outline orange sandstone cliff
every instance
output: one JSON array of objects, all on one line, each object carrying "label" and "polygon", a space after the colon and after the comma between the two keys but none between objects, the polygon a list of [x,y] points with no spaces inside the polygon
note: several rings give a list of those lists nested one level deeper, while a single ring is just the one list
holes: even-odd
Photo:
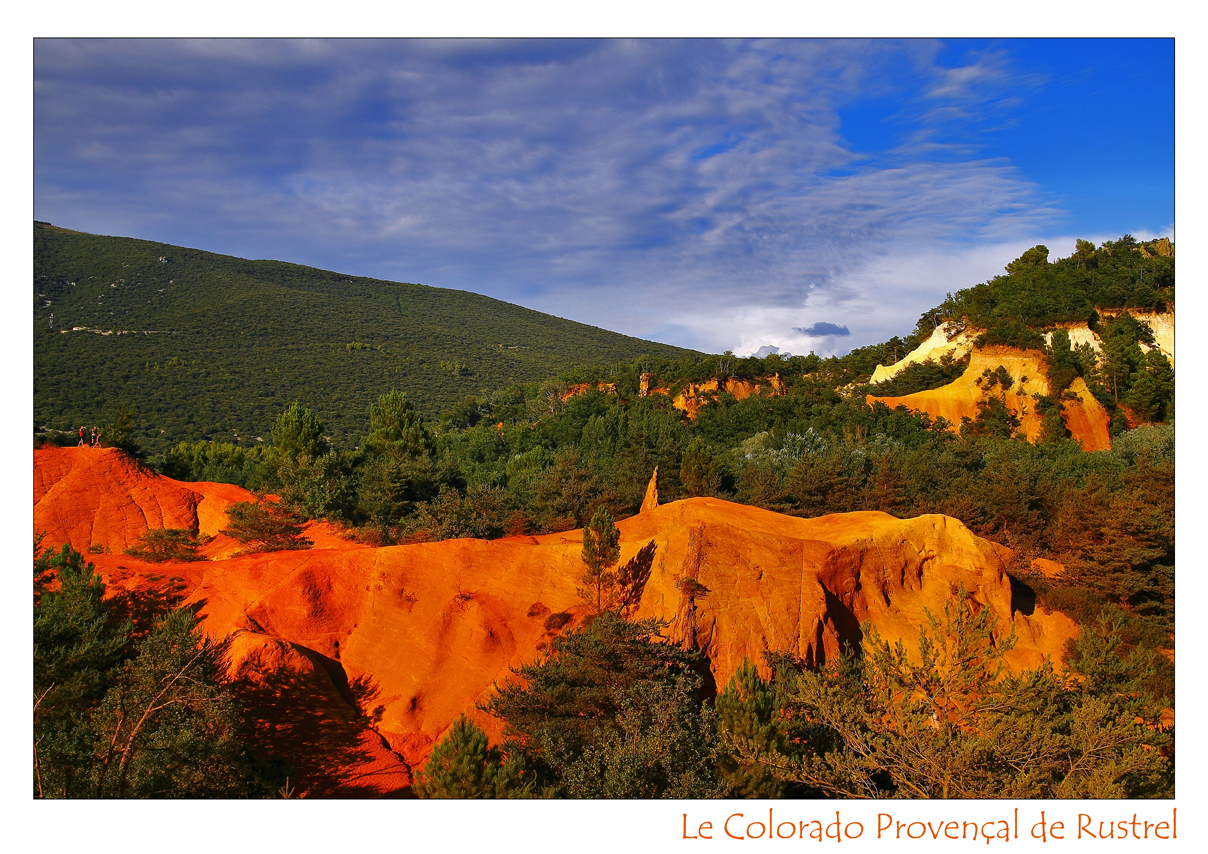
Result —
[{"label": "orange sandstone cliff", "polygon": [[[582,572],[580,531],[485,541],[466,539],[382,548],[357,547],[331,536],[312,550],[216,558],[195,563],[147,564],[115,552],[152,524],[197,525],[222,526],[196,509],[218,512],[242,494],[213,484],[182,484],[138,468],[117,452],[50,448],[35,452],[35,525],[48,531],[46,544],[110,545],[110,554],[89,555],[115,594],[159,590],[170,584],[197,610],[208,635],[231,638],[229,673],[252,712],[261,750],[294,768],[293,783],[310,796],[377,796],[404,793],[416,768],[458,715],[465,712],[498,739],[502,724],[477,709],[519,664],[537,659],[549,646],[548,616],[565,612],[574,627],[588,614],[576,591]],[[657,492],[639,515],[619,522],[623,562],[652,540],[656,553],[636,616],[667,619],[672,640],[704,651],[719,690],[745,658],[760,664],[766,650],[787,651],[819,664],[861,637],[860,623],[870,620],[887,640],[915,644],[927,610],[938,616],[961,584],[998,618],[999,634],[1015,629],[1019,641],[1008,660],[1012,667],[1034,667],[1049,655],[1056,661],[1075,629],[1071,620],[1014,601],[1004,566],[1009,550],[975,536],[957,520],[935,514],[903,520],[876,511],[800,519],[716,499],[698,498],[657,506]],[[676,583],[688,575],[709,591],[689,598]]]},{"label": "orange sandstone cliff", "polygon": [[[867,403],[881,402],[892,408],[904,406],[913,411],[925,412],[934,418],[944,417],[954,430],[959,429],[962,417],[974,419],[978,416],[978,403],[992,395],[1001,397],[1005,405],[1020,419],[1021,427],[1029,441],[1036,442],[1044,423],[1032,395],[1050,395],[1044,354],[1038,351],[994,346],[973,350],[968,367],[958,380],[940,388],[897,397],[866,396]],[[1071,435],[1087,451],[1110,449],[1109,416],[1090,392],[1083,379],[1078,377],[1067,391],[1078,400],[1063,400],[1063,419]],[[987,392],[978,384],[983,372],[996,370],[1000,365],[1007,370],[1014,381],[1010,389],[995,388]]]}]

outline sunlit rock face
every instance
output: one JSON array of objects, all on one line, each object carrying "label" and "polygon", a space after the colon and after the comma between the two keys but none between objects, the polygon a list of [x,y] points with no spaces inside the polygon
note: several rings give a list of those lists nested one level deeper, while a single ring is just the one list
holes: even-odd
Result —
[{"label": "sunlit rock face", "polygon": [[[947,419],[955,431],[964,417],[977,418],[979,404],[988,394],[978,384],[983,372],[1003,365],[1015,383],[1004,395],[999,388],[992,391],[1020,419],[1022,432],[1034,443],[1039,437],[1043,420],[1037,412],[1032,394],[1051,394],[1047,378],[1047,362],[1043,352],[1001,347],[977,348],[974,342],[980,330],[945,323],[938,326],[926,340],[894,364],[877,366],[869,382],[875,386],[892,378],[911,365],[929,360],[937,363],[946,356],[956,360],[970,355],[970,364],[962,376],[948,386],[903,396],[868,395],[867,403],[883,402],[891,407],[902,405],[912,410]],[[1077,378],[1067,390],[1078,399],[1063,401],[1063,420],[1071,435],[1088,451],[1110,448],[1107,413],[1091,394],[1083,379]],[[1154,345],[1174,364],[1174,311],[1161,314],[1130,309],[1099,311],[1104,319],[1126,312],[1149,326],[1154,334]],[[1057,324],[1069,334],[1071,348],[1087,345],[1102,359],[1103,341],[1085,323]],[[1053,334],[1052,329],[1044,335],[1046,345],[1051,344]],[[1151,345],[1141,344],[1143,352],[1152,349]]]},{"label": "sunlit rock face", "polygon": [[[327,528],[309,528],[316,549],[232,557],[229,545],[196,562],[150,564],[125,556],[115,547],[160,524],[218,530],[223,507],[251,496],[236,488],[173,481],[136,466],[117,452],[53,448],[35,452],[36,524],[48,531],[45,545],[111,543],[110,553],[90,554],[113,596],[177,598],[197,610],[207,635],[231,638],[227,673],[251,712],[259,750],[296,770],[292,784],[309,796],[382,796],[407,792],[412,774],[458,715],[465,713],[498,740],[503,726],[478,708],[516,668],[545,654],[554,635],[579,627],[592,611],[582,597],[582,531],[484,541],[467,539],[380,548],[351,544]],[[619,522],[622,562],[655,544],[635,616],[665,619],[670,640],[705,652],[718,690],[745,659],[762,666],[765,651],[788,652],[818,666],[862,639],[862,624],[872,623],[884,638],[915,648],[928,612],[938,617],[962,586],[996,618],[999,637],[1014,629],[1019,642],[1007,659],[1012,668],[1035,667],[1048,655],[1056,662],[1076,628],[1070,620],[1012,600],[1007,549],[975,536],[958,520],[936,514],[903,520],[876,511],[802,519],[708,497],[658,505],[656,489],[640,514]]]},{"label": "sunlit rock face", "polygon": [[[976,419],[979,413],[979,403],[991,396],[1001,399],[1006,407],[1019,418],[1020,428],[1029,441],[1035,442],[1041,434],[1043,420],[1033,395],[1050,395],[1050,389],[1043,352],[995,346],[973,350],[968,366],[962,376],[947,386],[897,397],[866,396],[867,403],[881,402],[892,408],[904,406],[911,410],[946,419],[954,431],[960,428],[962,418]],[[1109,416],[1079,376],[1067,390],[1078,399],[1063,402],[1063,419],[1071,435],[1087,452],[1110,448]],[[1008,372],[1013,382],[1008,390],[998,387],[986,389],[981,379],[985,371],[995,371],[1001,366]]]}]

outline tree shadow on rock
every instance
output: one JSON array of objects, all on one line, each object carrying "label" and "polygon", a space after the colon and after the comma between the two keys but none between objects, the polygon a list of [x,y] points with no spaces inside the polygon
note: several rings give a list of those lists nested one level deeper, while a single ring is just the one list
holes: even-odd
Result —
[{"label": "tree shadow on rock", "polygon": [[[291,782],[301,796],[316,798],[365,798],[410,796],[411,769],[392,751],[384,738],[370,728],[381,717],[381,705],[373,706],[379,691],[368,677],[361,677],[349,684],[345,678],[342,691],[320,659],[313,671],[282,667],[266,673],[255,673],[240,679],[231,686],[244,705],[250,725],[256,735],[258,759],[265,764],[288,768]],[[293,647],[313,662],[324,657],[302,647]],[[361,703],[372,709],[371,714],[361,714]]]}]

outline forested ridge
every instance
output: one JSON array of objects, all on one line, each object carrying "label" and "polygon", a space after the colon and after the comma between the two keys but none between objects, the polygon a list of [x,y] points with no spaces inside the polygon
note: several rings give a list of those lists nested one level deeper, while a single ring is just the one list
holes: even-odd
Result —
[{"label": "forested ridge", "polygon": [[266,439],[276,417],[294,398],[307,397],[335,439],[357,436],[370,403],[391,388],[408,388],[412,402],[430,418],[438,415],[466,396],[543,378],[584,361],[628,360],[643,353],[670,355],[684,351],[551,316],[472,293],[344,275],[276,261],[253,261],[136,239],[85,234],[35,222],[33,301],[36,427],[62,430],[114,420],[120,406],[133,417],[133,433],[144,448],[160,452],[179,441],[208,439],[254,444],[257,436]]}]

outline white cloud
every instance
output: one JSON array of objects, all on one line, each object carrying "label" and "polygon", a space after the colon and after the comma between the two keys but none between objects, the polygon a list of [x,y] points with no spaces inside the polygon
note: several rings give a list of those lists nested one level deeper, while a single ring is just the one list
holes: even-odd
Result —
[{"label": "white cloud", "polygon": [[[835,352],[907,331],[919,313],[953,290],[1001,269],[1013,247],[1050,228],[1057,210],[1006,162],[958,156],[931,137],[893,151],[892,164],[874,164],[844,142],[836,107],[869,94],[898,93],[906,110],[973,109],[1011,81],[1001,56],[985,54],[952,71],[935,67],[932,42],[489,42],[39,42],[37,46],[36,216],[74,228],[123,233],[251,257],[273,257],[353,273],[473,290],[607,328],[716,351],[774,345],[793,352]],[[820,322],[849,325],[852,335],[805,340],[791,330]]]}]

